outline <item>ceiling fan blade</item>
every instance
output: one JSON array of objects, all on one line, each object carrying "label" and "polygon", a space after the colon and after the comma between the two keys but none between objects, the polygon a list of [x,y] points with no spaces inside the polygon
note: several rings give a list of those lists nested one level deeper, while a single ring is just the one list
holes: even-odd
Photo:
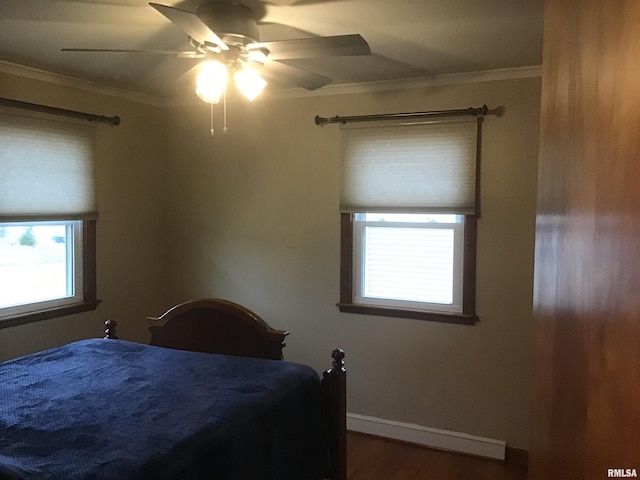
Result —
[{"label": "ceiling fan blade", "polygon": [[316,73],[310,72],[285,64],[275,61],[270,61],[264,65],[261,72],[264,76],[276,80],[280,80],[300,86],[308,90],[315,90],[330,83],[333,79]]},{"label": "ceiling fan blade", "polygon": [[368,44],[361,35],[357,34],[335,36],[319,37],[256,43],[247,45],[249,49],[265,47],[270,51],[270,57],[274,60],[280,60],[321,57],[330,56],[370,55],[371,51]]},{"label": "ceiling fan blade", "polygon": [[228,50],[228,46],[222,41],[222,39],[201,21],[195,13],[168,6],[152,3],[148,4],[164,16],[179,27],[192,38],[197,42],[201,44],[211,44],[216,45],[223,50]]},{"label": "ceiling fan blade", "polygon": [[144,54],[175,55],[179,58],[205,58],[207,54],[194,51],[183,51],[161,50],[146,50],[124,49],[103,49],[81,48],[62,48],[61,51],[66,52],[78,52],[101,53],[121,53]]},{"label": "ceiling fan blade", "polygon": [[342,0],[271,0],[268,2],[264,2],[271,5],[284,6],[295,6],[308,5],[320,3],[326,3],[336,1],[344,1]]}]

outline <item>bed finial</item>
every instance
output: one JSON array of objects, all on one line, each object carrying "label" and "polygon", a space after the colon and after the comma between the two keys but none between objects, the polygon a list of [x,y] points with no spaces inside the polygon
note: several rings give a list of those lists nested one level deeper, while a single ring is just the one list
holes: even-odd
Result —
[{"label": "bed finial", "polygon": [[343,370],[345,364],[343,360],[345,358],[345,354],[343,350],[339,348],[333,350],[332,355],[333,361],[332,365],[333,369],[338,370]]},{"label": "bed finial", "polygon": [[111,339],[118,339],[116,332],[117,321],[111,319],[107,319],[104,323],[105,327],[105,334],[104,338]]}]

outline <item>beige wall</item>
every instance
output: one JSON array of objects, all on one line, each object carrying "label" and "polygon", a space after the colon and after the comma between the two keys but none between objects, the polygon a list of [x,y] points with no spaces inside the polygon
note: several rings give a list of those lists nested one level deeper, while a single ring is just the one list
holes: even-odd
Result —
[{"label": "beige wall", "polygon": [[[118,319],[122,339],[147,341],[145,316],[158,314],[177,302],[203,296],[221,297],[243,303],[275,327],[290,330],[285,358],[309,364],[321,371],[329,365],[329,351],[338,345],[346,350],[349,373],[349,412],[504,440],[514,447],[527,448],[529,431],[531,362],[530,347],[534,215],[540,79],[525,79],[362,94],[259,101],[229,104],[229,135],[222,139],[220,110],[216,111],[216,138],[209,138],[209,109],[204,103],[180,108],[162,108],[0,73],[0,96],[122,117],[121,127],[99,126],[97,139],[98,193],[100,216],[98,227],[98,291],[103,303],[93,312],[0,330],[0,360],[82,338],[101,335],[104,318]],[[337,126],[316,127],[312,120],[317,113],[323,116],[460,108],[485,104],[506,107],[504,118],[488,117],[484,126],[482,181],[482,216],[478,226],[478,310],[480,324],[467,326],[339,313],[336,308],[339,286],[339,130]]]},{"label": "beige wall", "polygon": [[102,124],[97,127],[96,143],[97,189],[100,216],[97,226],[97,274],[98,296],[103,302],[95,311],[19,326],[0,329],[0,361],[82,338],[102,336],[104,319],[112,318],[118,321],[121,337],[134,340],[146,340],[146,316],[161,312],[160,308],[167,283],[165,258],[166,234],[164,212],[161,207],[164,196],[163,184],[167,162],[162,140],[165,136],[161,109],[52,83],[0,73],[0,96],[14,99],[104,115],[119,115],[123,121],[119,127],[112,127]]},{"label": "beige wall", "polygon": [[[217,137],[209,139],[209,110],[205,104],[171,110],[168,216],[171,220],[170,268],[174,286],[165,306],[193,297],[210,296],[229,298],[254,310],[274,326],[291,331],[285,353],[287,359],[307,363],[320,370],[328,366],[330,350],[338,345],[346,350],[349,373],[349,412],[503,440],[518,448],[527,448],[530,416],[532,275],[540,86],[539,79],[521,79],[373,93],[259,101],[229,104],[229,135],[222,139],[220,111],[216,111]],[[503,118],[488,117],[484,125],[482,177],[482,217],[478,225],[477,311],[481,320],[476,326],[459,326],[410,320],[339,313],[336,308],[339,286],[339,128],[335,126],[315,127],[313,119],[316,114],[324,116],[462,108],[484,105],[506,107]]]}]

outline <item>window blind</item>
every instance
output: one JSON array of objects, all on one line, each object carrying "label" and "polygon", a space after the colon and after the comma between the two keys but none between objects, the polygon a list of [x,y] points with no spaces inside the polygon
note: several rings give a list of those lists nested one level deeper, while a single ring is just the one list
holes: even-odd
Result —
[{"label": "window blind", "polygon": [[476,210],[476,175],[478,159],[478,123],[481,119],[472,121],[402,124],[388,124],[376,126],[358,126],[346,125],[341,127],[342,173],[340,208],[342,212],[409,212],[427,211],[437,213],[473,214]]},{"label": "window blind", "polygon": [[363,259],[365,272],[362,291],[365,296],[412,301],[446,304],[453,304],[454,260],[454,229],[367,227],[365,232],[366,252]]},{"label": "window blind", "polygon": [[17,115],[0,112],[0,222],[59,219],[72,220],[97,218],[94,163],[94,127],[33,116]]}]

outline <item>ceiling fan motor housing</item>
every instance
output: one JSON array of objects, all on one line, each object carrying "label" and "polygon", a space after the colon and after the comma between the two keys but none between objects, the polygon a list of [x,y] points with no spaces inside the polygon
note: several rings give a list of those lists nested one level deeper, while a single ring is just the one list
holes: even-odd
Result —
[{"label": "ceiling fan motor housing", "polygon": [[211,30],[216,33],[227,45],[242,46],[259,41],[259,34],[257,24],[252,11],[247,7],[240,4],[224,2],[207,2],[198,6],[195,13],[200,20]]}]

